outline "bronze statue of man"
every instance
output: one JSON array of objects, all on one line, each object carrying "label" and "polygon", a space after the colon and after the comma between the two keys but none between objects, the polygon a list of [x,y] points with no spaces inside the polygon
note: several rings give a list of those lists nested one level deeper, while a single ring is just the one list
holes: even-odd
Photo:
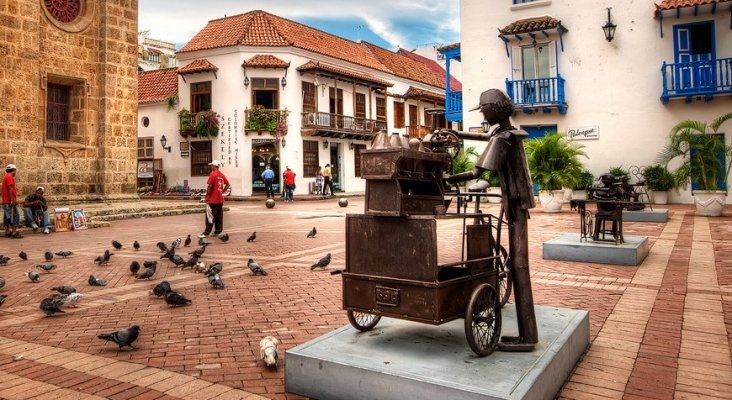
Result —
[{"label": "bronze statue of man", "polygon": [[504,351],[532,351],[538,340],[538,336],[529,271],[527,222],[529,215],[527,211],[535,206],[532,185],[522,141],[529,135],[525,131],[517,129],[511,125],[510,118],[514,108],[509,98],[499,89],[491,89],[483,92],[480,97],[480,104],[469,111],[480,110],[488,124],[499,126],[490,134],[484,136],[488,143],[472,171],[452,175],[447,177],[449,184],[478,178],[486,170],[494,171],[499,174],[503,199],[503,207],[507,215],[509,239],[509,268],[513,281],[514,297],[519,333],[518,337],[503,336],[499,348]]}]

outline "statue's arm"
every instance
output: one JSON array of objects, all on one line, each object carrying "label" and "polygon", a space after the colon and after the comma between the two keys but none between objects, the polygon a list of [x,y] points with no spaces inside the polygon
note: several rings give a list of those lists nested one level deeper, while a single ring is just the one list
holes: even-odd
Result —
[{"label": "statue's arm", "polygon": [[476,179],[482,175],[485,170],[486,169],[476,166],[473,170],[452,175],[445,176],[448,183],[456,183]]}]

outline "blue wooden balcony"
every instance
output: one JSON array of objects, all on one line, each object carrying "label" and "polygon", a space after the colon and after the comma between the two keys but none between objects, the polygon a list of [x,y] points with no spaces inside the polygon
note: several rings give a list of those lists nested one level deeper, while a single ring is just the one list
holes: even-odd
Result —
[{"label": "blue wooden balcony", "polygon": [[543,78],[523,80],[506,80],[506,92],[513,102],[516,109],[520,109],[527,113],[531,113],[541,111],[548,113],[553,109],[557,109],[560,114],[565,114],[567,109],[564,86],[565,80],[558,73],[557,77],[551,78]]},{"label": "blue wooden balcony", "polygon": [[692,98],[703,96],[706,101],[711,101],[714,95],[732,93],[732,58],[725,58],[711,60],[669,64],[663,62],[662,69],[663,90],[661,99],[665,104],[672,98],[685,98],[686,102],[691,102]]},{"label": "blue wooden balcony", "polygon": [[446,91],[445,110],[445,117],[447,121],[462,121],[462,91]]}]

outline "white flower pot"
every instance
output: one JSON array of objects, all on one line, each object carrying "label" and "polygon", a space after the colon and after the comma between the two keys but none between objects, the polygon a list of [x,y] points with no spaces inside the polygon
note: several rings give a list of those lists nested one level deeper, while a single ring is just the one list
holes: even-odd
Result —
[{"label": "white flower pot", "polygon": [[569,188],[565,188],[563,189],[564,193],[564,202],[568,202],[572,200],[573,193],[572,189]]},{"label": "white flower pot", "polygon": [[697,210],[697,215],[704,216],[721,216],[725,204],[726,196],[726,192],[722,191],[694,191],[693,193]]},{"label": "white flower pot", "polygon": [[653,191],[652,194],[654,204],[663,205],[664,205],[668,203],[668,191]]},{"label": "white flower pot", "polygon": [[544,212],[551,213],[556,213],[561,211],[562,205],[564,202],[564,190],[558,190],[550,191],[540,190],[539,193],[539,198]]}]

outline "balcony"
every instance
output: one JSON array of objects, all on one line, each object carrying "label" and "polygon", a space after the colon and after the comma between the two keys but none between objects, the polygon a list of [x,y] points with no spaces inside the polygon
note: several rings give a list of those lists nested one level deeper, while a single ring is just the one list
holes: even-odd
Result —
[{"label": "balcony", "polygon": [[445,119],[452,122],[455,121],[462,121],[462,91],[450,91],[446,93],[445,108]]},{"label": "balcony", "polygon": [[433,130],[430,126],[416,125],[406,125],[406,131],[409,139],[415,138],[422,139]]},{"label": "balcony", "polygon": [[386,121],[380,121],[371,119],[361,118],[337,114],[318,112],[304,112],[302,115],[302,135],[311,136],[336,137],[364,140],[370,140],[374,134],[382,130],[386,131],[387,126]]},{"label": "balcony", "polygon": [[245,134],[252,133],[256,133],[261,134],[266,132],[271,133],[279,137],[287,134],[287,118],[290,111],[275,109],[266,109],[260,106],[256,106],[251,109],[246,109],[244,118],[245,122]]},{"label": "balcony", "polygon": [[564,79],[559,74],[554,78],[543,78],[511,81],[506,79],[506,91],[517,109],[521,109],[526,113],[531,113],[541,111],[546,113],[550,113],[552,109],[557,109],[560,114],[565,114],[567,110],[567,105],[565,101]]},{"label": "balcony", "polygon": [[195,114],[191,114],[187,109],[183,109],[178,112],[179,128],[179,134],[184,137],[192,136],[190,137],[209,138],[218,136],[220,121],[219,122],[220,117],[215,111],[209,110],[199,112]]},{"label": "balcony", "polygon": [[661,70],[662,74],[663,88],[661,99],[664,104],[672,98],[685,98],[686,102],[691,102],[692,98],[703,96],[705,101],[711,101],[714,95],[732,93],[732,58],[725,58],[702,61],[668,64],[664,62]]}]

